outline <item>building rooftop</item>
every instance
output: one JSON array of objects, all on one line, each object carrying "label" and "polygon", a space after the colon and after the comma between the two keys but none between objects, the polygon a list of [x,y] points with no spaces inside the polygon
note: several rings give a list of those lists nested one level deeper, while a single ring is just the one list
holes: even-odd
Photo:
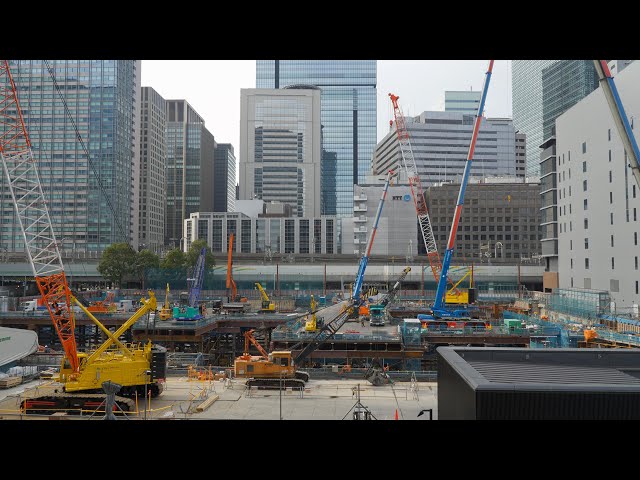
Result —
[{"label": "building rooftop", "polygon": [[523,390],[552,391],[615,391],[640,392],[640,350],[604,351],[600,349],[552,349],[457,347],[439,347],[438,352],[470,386],[476,390],[503,390],[507,388],[512,391]]}]

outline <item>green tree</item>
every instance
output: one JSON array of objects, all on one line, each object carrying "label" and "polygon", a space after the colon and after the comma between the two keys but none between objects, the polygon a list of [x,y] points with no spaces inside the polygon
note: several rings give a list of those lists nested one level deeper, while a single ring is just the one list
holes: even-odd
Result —
[{"label": "green tree", "polygon": [[205,247],[207,248],[205,259],[205,270],[215,266],[215,258],[210,248],[207,244],[205,240],[200,239],[193,242],[186,256],[186,265],[190,267],[194,267],[200,254],[202,248]]},{"label": "green tree", "polygon": [[144,289],[144,282],[145,270],[151,268],[159,268],[160,263],[160,259],[158,255],[154,253],[147,249],[137,252],[135,260],[134,269],[136,274],[139,278],[142,284],[142,288]]},{"label": "green tree", "polygon": [[177,269],[182,268],[186,266],[185,261],[186,260],[185,255],[180,249],[176,248],[168,252],[160,264],[160,268],[165,269]]},{"label": "green tree", "polygon": [[130,245],[126,243],[114,243],[107,248],[103,253],[99,264],[97,268],[98,272],[108,281],[120,287],[122,283],[122,279],[126,276],[135,272],[135,267],[136,253]]}]

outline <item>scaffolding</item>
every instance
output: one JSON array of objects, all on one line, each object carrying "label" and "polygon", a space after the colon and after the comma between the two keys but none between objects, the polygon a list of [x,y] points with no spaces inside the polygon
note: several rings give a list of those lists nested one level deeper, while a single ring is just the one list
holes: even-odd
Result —
[{"label": "scaffolding", "polygon": [[550,310],[560,313],[579,316],[588,319],[594,319],[608,312],[611,301],[610,295],[607,291],[599,290],[572,288],[557,288],[552,291],[549,303]]}]

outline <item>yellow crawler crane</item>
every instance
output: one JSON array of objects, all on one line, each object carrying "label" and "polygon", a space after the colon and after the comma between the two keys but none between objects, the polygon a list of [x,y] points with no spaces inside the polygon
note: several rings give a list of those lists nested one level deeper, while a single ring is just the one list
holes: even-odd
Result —
[{"label": "yellow crawler crane", "polygon": [[260,311],[263,312],[271,312],[271,313],[275,312],[275,304],[271,302],[266,292],[260,283],[255,283],[256,287],[260,292],[262,300],[262,305]]},{"label": "yellow crawler crane", "polygon": [[115,400],[123,411],[135,411],[135,403],[132,397],[136,395],[145,396],[145,389],[153,398],[162,392],[166,376],[166,349],[150,344],[123,344],[119,339],[135,322],[148,312],[156,310],[157,304],[154,292],[148,291],[149,298],[140,300],[142,306],[124,323],[113,334],[72,295],[70,300],[78,305],[82,310],[108,338],[100,347],[91,353],[78,352],[79,370],[74,371],[67,357],[63,357],[59,375],[55,380],[62,384],[62,391],[26,399],[21,402],[22,411],[33,414],[47,414],[62,410],[68,410],[72,413],[82,410],[91,410],[99,406],[105,397],[102,387],[102,383],[109,380],[122,386]]},{"label": "yellow crawler crane", "polygon": [[318,304],[315,300],[313,295],[311,295],[310,304],[310,308],[312,313],[309,314],[305,323],[305,331],[311,332],[315,332],[318,328],[317,324],[316,311]]}]

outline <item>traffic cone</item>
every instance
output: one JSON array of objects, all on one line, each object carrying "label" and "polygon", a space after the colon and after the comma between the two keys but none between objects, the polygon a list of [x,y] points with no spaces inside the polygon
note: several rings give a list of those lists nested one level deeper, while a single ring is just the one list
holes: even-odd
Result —
[{"label": "traffic cone", "polygon": [[399,420],[398,411],[396,408],[395,413],[395,418],[393,419],[398,420]]}]

